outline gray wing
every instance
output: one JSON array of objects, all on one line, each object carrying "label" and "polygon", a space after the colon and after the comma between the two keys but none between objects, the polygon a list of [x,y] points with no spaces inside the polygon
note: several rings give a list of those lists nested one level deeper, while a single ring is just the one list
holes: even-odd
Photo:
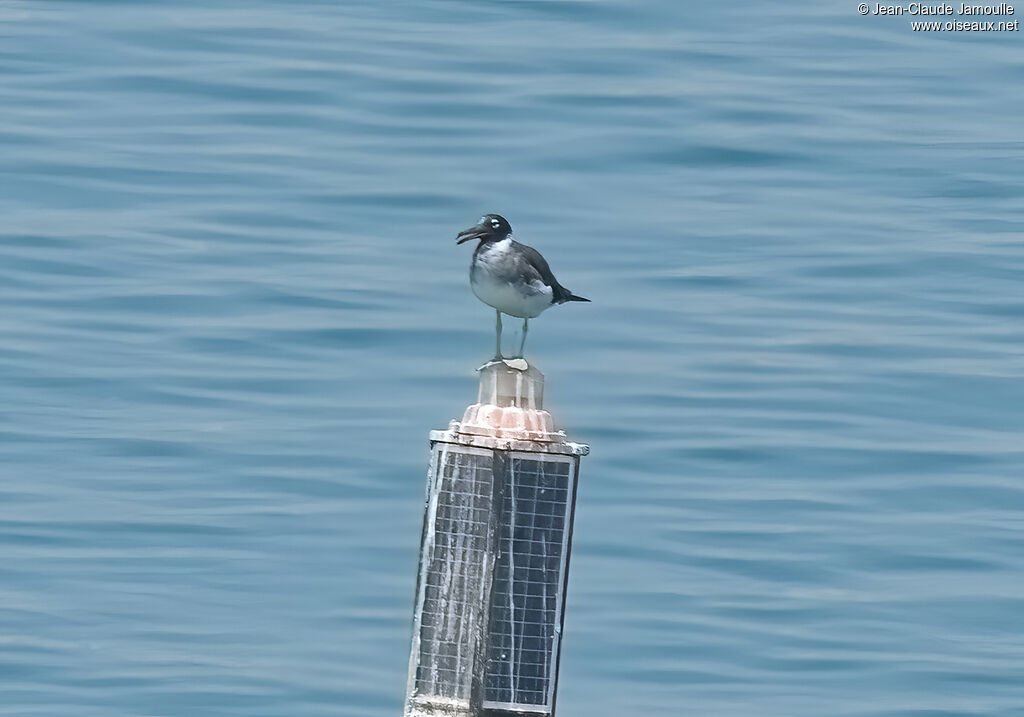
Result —
[{"label": "gray wing", "polygon": [[533,248],[529,246],[514,242],[521,251],[528,263],[532,273],[536,273],[536,278],[540,279],[546,284],[553,288],[553,298],[555,302],[561,301],[563,295],[570,294],[567,290],[558,283],[551,270],[547,262],[541,254]]}]

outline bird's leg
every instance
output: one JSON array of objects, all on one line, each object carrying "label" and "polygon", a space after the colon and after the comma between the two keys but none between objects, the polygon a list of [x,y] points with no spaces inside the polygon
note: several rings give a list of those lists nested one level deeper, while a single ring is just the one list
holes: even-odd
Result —
[{"label": "bird's leg", "polygon": [[501,312],[497,309],[496,314],[497,318],[496,323],[496,354],[494,359],[499,361],[503,359],[501,351],[501,341],[502,327]]},{"label": "bird's leg", "polygon": [[524,355],[524,349],[526,337],[528,329],[528,318],[524,318],[524,321],[522,331],[520,347],[518,357],[523,359]]}]

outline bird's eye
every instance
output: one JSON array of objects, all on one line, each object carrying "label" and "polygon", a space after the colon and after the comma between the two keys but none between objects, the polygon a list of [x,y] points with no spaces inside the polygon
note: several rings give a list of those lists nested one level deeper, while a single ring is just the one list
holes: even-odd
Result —
[{"label": "bird's eye", "polygon": [[492,226],[496,228],[499,226],[499,221],[494,219],[492,219],[491,222]]}]

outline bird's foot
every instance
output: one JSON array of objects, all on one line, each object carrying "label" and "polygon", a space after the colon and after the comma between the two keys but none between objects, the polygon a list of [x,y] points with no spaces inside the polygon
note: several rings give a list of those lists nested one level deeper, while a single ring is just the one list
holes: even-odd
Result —
[{"label": "bird's foot", "polygon": [[483,369],[496,363],[504,363],[507,359],[499,353],[487,361],[476,369],[479,371]]}]

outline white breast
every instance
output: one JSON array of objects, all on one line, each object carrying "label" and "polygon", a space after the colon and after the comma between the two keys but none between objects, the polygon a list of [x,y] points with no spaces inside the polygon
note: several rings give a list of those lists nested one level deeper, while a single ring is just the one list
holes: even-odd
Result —
[{"label": "white breast", "polygon": [[513,247],[510,238],[485,247],[477,254],[471,272],[471,286],[474,293],[480,300],[506,314],[521,318],[534,318],[552,305],[553,294],[551,288],[537,280],[527,283],[520,280],[514,273],[510,273],[509,268],[515,266],[514,262],[509,261],[507,254]]}]

